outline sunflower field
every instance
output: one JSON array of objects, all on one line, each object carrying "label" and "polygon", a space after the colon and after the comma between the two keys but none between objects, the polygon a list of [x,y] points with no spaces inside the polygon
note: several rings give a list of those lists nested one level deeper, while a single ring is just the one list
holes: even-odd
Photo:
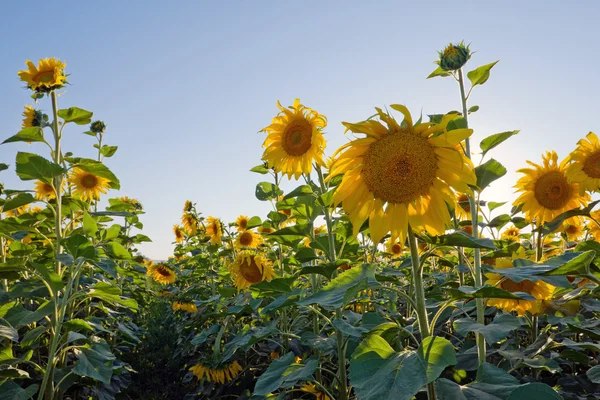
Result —
[{"label": "sunflower field", "polygon": [[[479,106],[469,105],[471,95],[487,82],[498,61],[473,68],[470,64],[473,53],[465,43],[454,43],[439,52],[436,69],[426,78],[453,79],[457,83],[456,110],[420,115],[401,104],[379,105],[361,120],[343,123],[348,141],[336,151],[326,152],[326,116],[295,99],[290,106],[277,103],[272,122],[265,121],[262,160],[250,170],[256,173],[256,199],[272,206],[267,216],[239,216],[236,221],[222,221],[190,199],[183,206],[181,221],[173,221],[174,253],[167,261],[149,260],[137,248],[151,239],[142,233],[144,208],[138,199],[108,196],[108,191],[120,188],[119,180],[102,160],[117,155],[105,123],[94,119],[92,112],[74,106],[61,108],[69,100],[64,88],[69,84],[66,63],[53,57],[30,62],[17,74],[35,104],[24,108],[21,130],[3,139],[3,152],[14,142],[31,142],[31,152],[18,152],[13,165],[0,164],[1,175],[15,172],[28,190],[13,190],[0,185],[0,399],[162,399],[473,400],[600,399],[600,319],[600,213],[592,196],[600,189],[600,142],[592,131],[578,141],[563,161],[551,150],[519,171],[513,203],[497,202],[486,196],[486,188],[506,174],[508,169],[492,157],[493,150],[520,132],[499,132],[473,144],[469,120],[476,117]],[[70,147],[62,131],[67,127],[87,135],[98,157],[84,158],[63,149]],[[291,181],[296,189],[283,191]]]}]

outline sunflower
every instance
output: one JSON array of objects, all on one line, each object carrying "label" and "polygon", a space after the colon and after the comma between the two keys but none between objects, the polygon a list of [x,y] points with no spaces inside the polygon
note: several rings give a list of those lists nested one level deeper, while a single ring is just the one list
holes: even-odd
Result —
[{"label": "sunflower", "polygon": [[390,254],[395,258],[400,256],[403,252],[404,247],[400,241],[396,240],[391,239],[393,238],[389,238],[386,242],[386,252]]},{"label": "sunflower", "polygon": [[138,200],[134,198],[130,198],[127,196],[118,197],[120,198],[118,199],[124,203],[131,205],[134,209],[138,210],[142,210],[144,208],[143,207],[139,200]]},{"label": "sunflower", "polygon": [[9,217],[17,217],[30,212],[29,206],[28,205],[24,205],[5,212],[5,214]]},{"label": "sunflower", "polygon": [[42,92],[47,92],[62,87],[66,82],[66,76],[64,73],[64,68],[66,67],[66,63],[54,58],[47,58],[39,60],[37,67],[33,62],[29,60],[26,62],[28,69],[19,71],[18,74],[21,80],[27,84],[28,88],[35,91]]},{"label": "sunflower", "polygon": [[455,213],[456,217],[460,220],[471,220],[471,215],[469,199],[468,195],[462,193],[457,196],[457,205],[455,208]]},{"label": "sunflower", "polygon": [[586,222],[585,227],[587,228],[588,232],[596,241],[600,241],[600,226],[594,221],[598,221],[600,224],[600,210],[596,211],[591,211],[590,215],[592,219],[588,219]]},{"label": "sunflower", "polygon": [[190,200],[186,200],[184,204],[183,212],[185,213],[187,212],[191,212],[193,205],[191,201]]},{"label": "sunflower", "polygon": [[242,232],[246,230],[247,228],[248,223],[249,219],[247,216],[241,215],[237,218],[236,223],[238,232]]},{"label": "sunflower", "polygon": [[241,232],[240,232],[236,239],[236,247],[241,248],[256,248],[264,242],[262,236],[250,230],[246,230]]},{"label": "sunflower", "polygon": [[295,99],[293,105],[287,109],[277,102],[277,107],[282,111],[273,119],[272,124],[260,131],[268,133],[263,145],[265,149],[262,159],[277,172],[286,173],[289,179],[293,174],[296,180],[303,174],[311,174],[313,161],[320,166],[324,166],[323,157],[326,142],[321,131],[327,124],[326,117],[311,109],[302,105],[299,99]]},{"label": "sunflower", "polygon": [[517,227],[513,226],[510,226],[502,232],[501,237],[503,239],[511,241],[518,241],[519,239],[520,231]]},{"label": "sunflower", "polygon": [[56,197],[56,193],[54,189],[54,186],[48,183],[38,180],[34,183],[35,189],[35,197],[40,200],[48,200],[52,199]]},{"label": "sunflower", "polygon": [[327,230],[326,225],[322,225],[320,226],[314,227],[313,232],[315,236],[317,236],[327,234]]},{"label": "sunflower", "polygon": [[566,170],[567,179],[569,183],[575,183],[579,184],[580,195],[587,191],[596,192],[600,187],[600,143],[596,134],[590,131],[585,138],[578,141],[577,147],[567,158],[568,161],[572,161],[568,166]]},{"label": "sunflower", "polygon": [[153,262],[147,266],[147,275],[151,276],[154,280],[156,282],[160,284],[170,284],[176,281],[177,277],[173,269],[162,263],[158,264],[154,264]]},{"label": "sunflower", "polygon": [[162,289],[157,294],[158,297],[162,297],[173,298],[174,296],[175,295],[168,290]]},{"label": "sunflower", "polygon": [[29,211],[31,214],[35,214],[43,211],[44,209],[38,206],[34,206],[34,207],[29,210]]},{"label": "sunflower", "polygon": [[33,107],[29,106],[25,106],[25,109],[22,115],[23,115],[24,118],[22,124],[21,123],[22,128],[29,128],[33,127],[40,126],[39,120],[38,120],[37,116],[37,112]]},{"label": "sunflower", "polygon": [[182,243],[184,240],[184,234],[180,226],[178,225],[174,225],[173,227],[173,231],[175,235],[176,244],[177,243]]},{"label": "sunflower", "polygon": [[197,364],[190,368],[193,374],[200,380],[206,379],[207,381],[212,382],[224,384],[231,381],[243,370],[240,364],[236,361],[220,368],[214,369],[208,366],[201,364]]},{"label": "sunflower", "polygon": [[223,233],[222,224],[220,220],[214,217],[210,216],[207,220],[205,231],[205,235],[210,238],[210,243],[214,245],[221,245],[222,241],[222,237]]},{"label": "sunflower", "polygon": [[460,230],[465,233],[471,236],[473,235],[473,229],[472,225],[464,225],[460,227]]},{"label": "sunflower", "polygon": [[106,194],[109,187],[110,180],[85,171],[79,168],[74,168],[68,179],[70,185],[74,194],[79,195],[84,201],[89,200],[99,200],[100,196],[100,193]]},{"label": "sunflower", "polygon": [[447,205],[456,206],[455,190],[465,193],[471,193],[470,185],[476,185],[476,179],[472,162],[456,149],[455,145],[471,135],[473,130],[465,129],[447,130],[447,125],[457,115],[445,115],[440,124],[423,123],[413,126],[411,114],[404,105],[390,105],[405,116],[402,125],[389,115],[376,108],[380,121],[372,119],[357,123],[344,123],[347,129],[355,133],[366,134],[365,138],[356,139],[344,145],[335,152],[333,164],[328,179],[338,175],[344,175],[333,197],[333,204],[341,204],[351,219],[355,235],[357,235],[364,221],[368,219],[372,240],[377,243],[389,232],[402,243],[409,226],[416,231],[424,230],[434,235],[443,234],[451,219]]},{"label": "sunflower", "polygon": [[513,205],[517,206],[522,204],[522,210],[525,214],[527,219],[535,222],[537,226],[552,220],[560,214],[569,210],[587,205],[590,198],[588,194],[580,194],[578,184],[568,182],[566,174],[567,168],[567,160],[562,161],[559,165],[556,152],[551,151],[542,156],[544,166],[527,161],[533,168],[526,168],[516,171],[525,174],[517,182],[515,188],[522,194],[514,201]]},{"label": "sunflower", "polygon": [[569,218],[564,221],[562,229],[566,236],[568,241],[578,241],[583,236],[584,232],[584,221],[582,217],[577,216]]},{"label": "sunflower", "polygon": [[274,271],[270,262],[262,256],[252,251],[245,250],[238,253],[234,262],[229,266],[235,286],[240,290],[247,288],[254,284],[264,281],[270,281],[274,275]]},{"label": "sunflower", "polygon": [[275,232],[275,229],[269,226],[259,226],[258,228],[258,232],[264,235],[267,235],[271,233]]},{"label": "sunflower", "polygon": [[314,394],[316,399],[317,400],[331,400],[331,398],[326,394],[317,389],[315,385],[311,383],[307,383],[302,386],[301,386],[300,390],[304,392]]},{"label": "sunflower", "polygon": [[191,313],[194,313],[198,311],[197,307],[193,302],[189,302],[175,301],[172,305],[172,310],[177,311],[179,310]]},{"label": "sunflower", "polygon": [[[508,312],[512,311],[516,311],[519,316],[525,315],[528,312],[533,315],[537,315],[544,312],[544,301],[552,298],[555,287],[543,281],[539,280],[535,282],[527,280],[523,280],[520,282],[515,282],[500,275],[495,273],[485,273],[487,279],[485,284],[501,288],[510,292],[525,292],[532,296],[537,300],[501,299],[489,299],[487,305],[494,306]],[[507,258],[497,258],[495,264],[495,269],[503,269],[514,268],[513,262]],[[517,256],[513,253],[513,259]]]},{"label": "sunflower", "polygon": [[181,220],[182,226],[183,224],[183,229],[188,235],[192,236],[197,234],[198,228],[198,221],[195,215],[191,213],[187,212],[182,215]]}]

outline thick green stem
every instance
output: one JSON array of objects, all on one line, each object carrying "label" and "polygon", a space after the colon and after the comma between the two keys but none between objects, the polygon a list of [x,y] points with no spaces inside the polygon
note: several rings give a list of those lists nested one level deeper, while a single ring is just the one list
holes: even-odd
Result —
[{"label": "thick green stem", "polygon": [[[481,264],[481,254],[479,248],[473,249],[474,257],[474,281],[476,289],[483,286],[483,280]],[[468,195],[471,215],[471,221],[473,236],[479,238],[478,227],[478,208],[479,204],[475,202],[473,195]],[[460,89],[463,117],[468,128],[468,119],[467,98],[465,94],[464,79],[462,69],[458,69],[458,80]],[[484,363],[486,359],[486,345],[484,337],[481,333],[477,333],[476,338],[478,353],[478,359],[480,364]],[[484,299],[478,298],[476,302],[477,322],[481,324],[485,324],[485,308]],[[471,155],[469,138],[465,139],[466,151],[466,156],[470,159]]]},{"label": "thick green stem", "polygon": [[[60,274],[61,265],[58,260],[58,256],[61,252],[62,230],[62,192],[63,176],[59,175],[52,180],[53,181],[56,193],[55,222],[56,243],[55,248],[56,259],[55,266],[55,272]],[[59,129],[58,118],[58,110],[56,92],[52,90],[51,95],[53,118],[52,127],[55,143],[53,154],[53,159],[56,164],[61,165],[62,161],[61,138],[61,133]]]}]

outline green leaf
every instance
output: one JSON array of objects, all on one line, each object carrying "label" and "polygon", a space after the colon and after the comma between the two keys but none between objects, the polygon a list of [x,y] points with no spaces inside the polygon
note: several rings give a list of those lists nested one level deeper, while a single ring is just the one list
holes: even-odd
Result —
[{"label": "green leaf", "polygon": [[521,295],[496,287],[490,286],[484,286],[477,289],[470,286],[462,286],[457,289],[449,289],[453,299],[462,299],[485,298],[501,298],[508,299],[531,300],[536,300],[532,296],[526,293],[520,293]]},{"label": "green leaf", "polygon": [[32,203],[38,201],[35,197],[29,193],[21,193],[16,196],[11,198],[4,203],[3,210],[4,212],[16,209],[24,205]]},{"label": "green leaf", "polygon": [[585,216],[590,217],[590,214],[593,209],[600,201],[599,199],[588,204],[586,207],[569,210],[555,217],[552,221],[548,222],[543,225],[543,234],[547,235],[555,231],[562,226],[564,221],[569,218],[576,216]]},{"label": "green leaf", "polygon": [[491,159],[486,162],[476,167],[475,171],[477,179],[477,186],[479,189],[481,191],[488,187],[492,182],[500,178],[505,175],[507,171],[505,167],[500,163],[493,159]]},{"label": "green leaf", "polygon": [[430,337],[425,339],[417,351],[411,351],[395,352],[392,348],[380,335],[370,335],[361,342],[353,354],[350,363],[350,381],[356,392],[357,397],[362,400],[410,400],[424,385],[437,379],[443,370],[450,365],[456,364],[456,358],[452,344],[444,338],[438,337]]},{"label": "green leaf", "polygon": [[467,76],[470,81],[472,86],[481,85],[485,83],[489,78],[490,74],[490,70],[496,65],[498,61],[481,66],[467,73]]},{"label": "green leaf", "polygon": [[554,390],[548,385],[538,382],[534,382],[519,386],[513,390],[507,400],[521,400],[525,399],[534,400],[562,400],[563,398]]},{"label": "green leaf", "polygon": [[247,224],[247,229],[251,229],[262,225],[262,223],[261,218],[257,216],[252,216],[254,217],[249,218]]},{"label": "green leaf", "polygon": [[277,186],[272,183],[268,182],[261,182],[256,185],[255,195],[258,200],[264,201],[268,200],[275,199],[284,192]]},{"label": "green leaf", "polygon": [[464,232],[453,232],[455,233],[437,236],[432,236],[424,235],[423,240],[428,243],[445,246],[453,246],[469,248],[478,248],[497,249],[492,240],[483,238],[478,239],[471,236]]},{"label": "green leaf", "polygon": [[[569,275],[584,276],[590,274],[590,265],[596,255],[596,251],[591,250],[581,253],[570,253],[569,256],[568,261],[557,268],[543,273],[544,276]],[[565,258],[564,256],[555,257],[548,260],[545,264],[561,264]]]},{"label": "green leaf", "polygon": [[74,167],[80,168],[84,171],[109,180],[109,186],[113,189],[120,190],[120,183],[116,176],[109,170],[107,166],[102,163],[92,159],[84,158],[65,158]]},{"label": "green leaf", "polygon": [[480,148],[482,151],[482,156],[486,155],[488,151],[496,147],[505,141],[509,138],[519,133],[519,129],[514,131],[510,131],[494,134],[487,137],[483,139],[480,143]]},{"label": "green leaf", "polygon": [[462,386],[442,377],[436,381],[436,389],[438,396],[438,400],[506,400],[512,391],[519,386],[518,380],[503,370],[488,363],[484,363],[478,368],[476,378],[472,383]]},{"label": "green leaf", "polygon": [[511,221],[511,219],[510,215],[506,214],[502,214],[494,218],[489,222],[487,226],[490,228],[497,228],[499,229],[506,225],[507,223]]},{"label": "green leaf", "polygon": [[0,337],[3,337],[15,342],[19,342],[19,336],[17,330],[11,326],[9,322],[2,318],[0,318]]},{"label": "green leaf", "polygon": [[439,65],[433,72],[429,74],[429,76],[425,79],[429,79],[435,77],[445,77],[450,76],[450,72],[443,70]]},{"label": "green leaf", "polygon": [[301,185],[293,190],[284,197],[283,200],[290,199],[288,198],[293,198],[305,195],[311,195],[314,193],[312,188],[308,185]]},{"label": "green leaf", "polygon": [[89,111],[75,107],[69,107],[71,108],[58,110],[58,116],[63,119],[66,123],[73,122],[79,125],[85,125],[90,123],[93,115],[93,113]]},{"label": "green leaf", "polygon": [[294,363],[295,357],[293,352],[288,352],[287,354],[272,362],[264,373],[258,379],[255,386],[252,398],[259,398],[265,396],[274,391],[280,388],[289,388],[293,386],[298,382],[302,380],[306,380],[310,378],[318,366],[318,361],[314,359],[309,359],[304,365]]},{"label": "green leaf", "polygon": [[40,127],[30,127],[21,130],[16,134],[5,140],[2,144],[14,142],[45,142],[43,135],[43,129]]},{"label": "green leaf", "polygon": [[82,258],[92,260],[96,258],[96,250],[92,243],[83,235],[76,234],[69,237],[63,241],[63,244],[68,253],[72,255],[76,259]]},{"label": "green leaf", "polygon": [[497,202],[489,201],[491,202],[487,202],[488,210],[489,208],[490,212],[508,203],[506,202]]},{"label": "green leaf", "polygon": [[117,242],[113,241],[105,244],[104,247],[108,254],[113,258],[120,260],[131,260],[131,255],[127,249],[122,245]]},{"label": "green leaf", "polygon": [[269,169],[263,164],[260,164],[250,169],[251,172],[259,173],[264,175],[269,173]]},{"label": "green leaf", "polygon": [[118,237],[121,230],[121,225],[117,224],[113,224],[112,226],[108,228],[101,231],[101,237],[103,241],[106,241],[114,239]]},{"label": "green leaf", "polygon": [[83,219],[83,230],[86,235],[90,237],[95,237],[98,230],[98,227],[96,221],[86,212],[84,212]]},{"label": "green leaf", "polygon": [[133,299],[131,299],[120,296],[121,292],[118,286],[113,285],[109,283],[102,282],[98,282],[88,291],[87,295],[90,297],[98,298],[109,302],[119,304],[125,307],[128,307],[133,310],[137,310],[138,306],[137,302]]},{"label": "green leaf", "polygon": [[64,173],[65,171],[60,165],[53,163],[38,155],[24,152],[18,152],[16,158],[16,172],[21,180],[31,180],[38,179],[49,183],[51,179]]},{"label": "green leaf", "polygon": [[507,313],[502,314],[498,314],[490,324],[486,325],[481,324],[469,318],[465,318],[454,321],[454,326],[457,332],[464,336],[469,332],[474,332],[481,333],[485,338],[488,343],[495,343],[505,338],[512,331],[519,328],[521,325],[517,317]]},{"label": "green leaf", "polygon": [[476,105],[473,105],[475,106],[471,106],[468,110],[469,115],[470,114],[475,112],[478,111],[480,107]]},{"label": "green leaf", "polygon": [[0,171],[7,170],[9,167],[10,166],[4,163],[0,163]]},{"label": "green leaf", "polygon": [[0,385],[0,398],[8,400],[28,400],[32,398],[38,391],[39,385],[33,384],[24,389],[13,381],[9,380]]},{"label": "green leaf", "polygon": [[99,343],[95,343],[91,345],[86,345],[73,349],[78,360],[73,369],[72,372],[80,376],[87,377],[97,380],[106,384],[110,384],[113,370],[112,364],[116,357],[110,352],[110,348],[107,344]]},{"label": "green leaf", "polygon": [[38,343],[41,336],[44,333],[48,330],[48,326],[41,325],[37,327],[26,332],[21,340],[20,344],[21,348],[25,349],[29,348]]},{"label": "green leaf", "polygon": [[[43,280],[49,285],[52,290],[56,293],[64,288],[64,284],[60,276],[53,270],[53,266],[31,262],[30,265],[41,275]],[[61,255],[56,256],[60,257]]]},{"label": "green leaf", "polygon": [[322,306],[336,307],[342,307],[352,301],[360,291],[372,287],[380,286],[375,277],[375,269],[376,265],[364,264],[353,268],[346,271],[328,283],[325,287],[308,297],[298,302],[299,305],[305,305],[318,304]]},{"label": "green leaf", "polygon": [[82,319],[76,318],[75,318],[64,322],[64,326],[67,330],[80,331],[85,331],[94,332],[94,328],[86,321]]},{"label": "green leaf", "polygon": [[118,148],[118,146],[111,146],[105,145],[101,148],[100,152],[102,155],[108,158],[113,156],[116,152]]},{"label": "green leaf", "polygon": [[596,365],[588,370],[586,373],[587,376],[593,383],[600,384],[600,365]]}]

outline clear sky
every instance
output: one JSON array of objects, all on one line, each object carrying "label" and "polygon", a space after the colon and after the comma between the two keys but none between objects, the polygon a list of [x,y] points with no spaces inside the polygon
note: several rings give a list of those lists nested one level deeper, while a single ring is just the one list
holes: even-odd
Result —
[{"label": "clear sky", "polygon": [[[105,162],[121,180],[122,190],[110,194],[138,198],[145,205],[144,231],[154,242],[141,248],[146,256],[158,259],[166,258],[172,251],[172,225],[179,221],[184,200],[191,199],[203,213],[231,221],[240,214],[265,216],[269,207],[254,198],[254,185],[264,177],[248,171],[261,162],[263,134],[256,133],[276,114],[276,100],[288,105],[296,98],[329,117],[327,155],[345,142],[341,121],[360,121],[373,114],[373,107],[402,102],[415,114],[443,113],[460,107],[456,84],[451,78],[426,80],[438,53],[448,43],[465,39],[476,52],[469,65],[473,68],[499,59],[489,82],[475,90],[469,104],[481,106],[471,120],[476,150],[480,139],[496,132],[518,129],[522,132],[491,154],[508,168],[509,173],[484,193],[483,199],[512,202],[516,170],[524,166],[526,158],[537,161],[544,150],[556,149],[563,158],[588,131],[600,131],[600,73],[600,35],[597,24],[600,7],[599,1],[408,2],[351,0],[290,2],[260,1],[73,1],[39,2],[3,1],[0,7],[1,64],[0,131],[3,139],[19,131],[23,106],[32,102],[17,75],[27,59],[57,57],[66,62],[70,85],[60,100],[60,107],[76,106],[90,110],[107,124],[106,144],[120,146],[115,156]],[[93,139],[73,127],[66,131],[64,149],[82,156],[94,157]],[[9,144],[0,146],[0,161],[13,165],[17,150],[47,153],[43,145]],[[28,188],[31,182],[22,182],[7,170],[0,175],[7,188]],[[46,99],[41,106],[50,111]]]}]

